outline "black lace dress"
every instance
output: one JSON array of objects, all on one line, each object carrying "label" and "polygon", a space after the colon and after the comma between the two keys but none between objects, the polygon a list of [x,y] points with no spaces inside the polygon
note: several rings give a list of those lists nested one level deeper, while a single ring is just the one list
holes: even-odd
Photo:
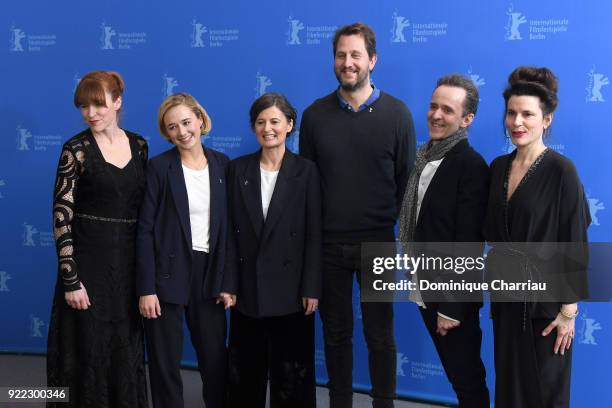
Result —
[{"label": "black lace dress", "polygon": [[[144,361],[143,329],[134,288],[134,269],[136,221],[144,190],[144,169],[147,158],[147,143],[142,137],[126,131],[130,142],[132,157],[128,164],[121,169],[105,161],[91,132],[87,130],[70,139],[64,144],[59,163],[54,194],[54,232],[59,261],[59,270],[49,327],[47,361],[47,386],[70,386],[70,404],[56,404],[60,407],[147,407]],[[75,310],[68,306],[64,297],[64,292],[78,289],[85,285],[91,305],[87,311]],[[57,406],[49,402],[48,407]]]}]

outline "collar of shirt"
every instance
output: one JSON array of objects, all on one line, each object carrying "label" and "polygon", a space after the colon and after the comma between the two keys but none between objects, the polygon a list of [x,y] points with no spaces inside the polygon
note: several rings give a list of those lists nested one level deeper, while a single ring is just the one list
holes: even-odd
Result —
[{"label": "collar of shirt", "polygon": [[[380,96],[380,89],[376,87],[372,84],[373,91],[368,99],[363,104],[359,106],[358,112],[362,111],[374,103]],[[336,93],[338,98],[340,106],[344,109],[351,111],[355,109],[342,97],[339,91],[340,87],[339,86]]]}]

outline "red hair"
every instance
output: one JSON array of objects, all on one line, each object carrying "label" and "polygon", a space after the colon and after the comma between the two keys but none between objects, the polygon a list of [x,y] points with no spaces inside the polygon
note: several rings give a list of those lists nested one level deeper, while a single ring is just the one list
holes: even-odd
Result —
[{"label": "red hair", "polygon": [[123,94],[124,87],[124,83],[123,79],[119,73],[112,71],[93,71],[86,74],[80,81],[75,91],[74,98],[74,103],[76,107],[92,105],[99,106],[106,106],[106,92],[110,93],[112,100],[115,101]]}]

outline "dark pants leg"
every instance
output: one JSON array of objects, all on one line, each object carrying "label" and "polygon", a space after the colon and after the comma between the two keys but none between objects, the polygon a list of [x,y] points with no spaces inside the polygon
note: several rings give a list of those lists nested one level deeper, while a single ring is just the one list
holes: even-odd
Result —
[{"label": "dark pants leg", "polygon": [[247,316],[234,309],[231,314],[230,335],[230,407],[235,408],[264,408],[268,378],[270,378],[270,408],[314,408],[316,404],[316,394],[314,370],[314,316],[305,317],[301,312],[285,316],[257,318]]},{"label": "dark pants leg", "polygon": [[459,326],[449,330],[446,336],[442,336],[436,333],[438,313],[434,308],[420,309],[423,320],[432,339],[448,378],[457,396],[460,408],[489,408],[490,404],[488,391],[485,380],[485,369],[480,355],[482,334],[479,322],[479,310],[478,306],[473,306],[464,314],[464,319]]},{"label": "dark pants leg", "polygon": [[353,319],[352,303],[353,269],[343,257],[343,246],[338,244],[324,244],[323,252],[322,296],[320,302],[320,314],[323,325],[325,356],[327,370],[329,378],[328,386],[329,388],[330,408],[352,408],[352,381],[353,359],[352,351]]},{"label": "dark pants leg", "polygon": [[371,395],[373,399],[372,407],[377,408],[390,408],[394,406],[393,401],[395,397],[397,365],[397,354],[393,326],[393,303],[381,303],[361,303],[364,334],[368,349],[368,356],[369,370],[372,387]]},{"label": "dark pants leg", "polygon": [[316,391],[314,369],[314,315],[304,316],[303,312],[282,316],[265,318],[269,340],[270,408],[314,408],[316,404]]},{"label": "dark pants leg", "polygon": [[155,319],[144,319],[144,321],[151,388],[152,401],[155,408],[180,408],[184,407],[182,380],[180,374],[180,363],[183,347],[183,320],[184,306],[170,303],[160,302],[161,310],[161,316]]},{"label": "dark pants leg", "polygon": [[226,396],[225,392],[227,360],[227,353],[225,341],[227,328],[226,316],[222,303],[217,304],[215,299],[203,299],[201,292],[203,285],[204,272],[198,275],[195,271],[205,271],[207,266],[207,254],[200,252],[194,252],[194,276],[189,304],[186,313],[186,320],[190,333],[192,344],[196,352],[199,370],[203,384],[203,398],[207,408],[223,408]]},{"label": "dark pants leg", "polygon": [[225,345],[226,321],[223,306],[215,303],[215,299],[203,299],[201,290],[207,264],[207,254],[199,252],[194,252],[193,264],[192,291],[187,307],[161,302],[161,316],[156,319],[145,319],[145,328],[154,408],[183,408],[183,393],[180,372],[180,362],[182,354],[183,334],[183,315],[185,315],[191,338],[198,360],[198,366],[203,382],[203,398],[207,408],[222,408],[224,403],[227,357]]},{"label": "dark pants leg", "polygon": [[[324,244],[323,293],[320,306],[324,332],[326,363],[329,377],[330,401],[330,408],[346,408],[352,406],[352,347],[353,325],[352,298],[353,274],[361,269],[360,244]],[[392,407],[395,395],[396,377],[396,361],[397,357],[393,329],[393,311],[391,303],[361,303],[364,333],[368,348],[369,369],[372,386],[373,407],[380,408]]]},{"label": "dark pants leg", "polygon": [[234,308],[231,310],[230,323],[229,350],[229,408],[241,408],[245,407],[260,408],[265,408],[267,382],[268,384],[268,352],[266,335],[262,320],[244,315]]}]

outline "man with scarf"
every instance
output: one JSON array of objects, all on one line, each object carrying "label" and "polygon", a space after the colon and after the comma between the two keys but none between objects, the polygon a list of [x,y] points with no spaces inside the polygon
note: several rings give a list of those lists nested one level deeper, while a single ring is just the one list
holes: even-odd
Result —
[{"label": "man with scarf", "polygon": [[[479,98],[477,89],[471,80],[461,75],[449,75],[439,79],[430,101],[427,118],[430,139],[417,152],[415,164],[408,181],[400,214],[400,227],[399,238],[403,243],[448,242],[483,242],[482,230],[488,197],[489,169],[482,156],[470,147],[467,138],[468,129],[476,114]],[[417,301],[426,327],[431,336],[446,373],[457,395],[460,407],[480,408],[489,407],[489,396],[485,381],[485,370],[480,355],[482,333],[480,328],[479,317],[480,302],[429,302],[426,297],[425,302]]]}]

